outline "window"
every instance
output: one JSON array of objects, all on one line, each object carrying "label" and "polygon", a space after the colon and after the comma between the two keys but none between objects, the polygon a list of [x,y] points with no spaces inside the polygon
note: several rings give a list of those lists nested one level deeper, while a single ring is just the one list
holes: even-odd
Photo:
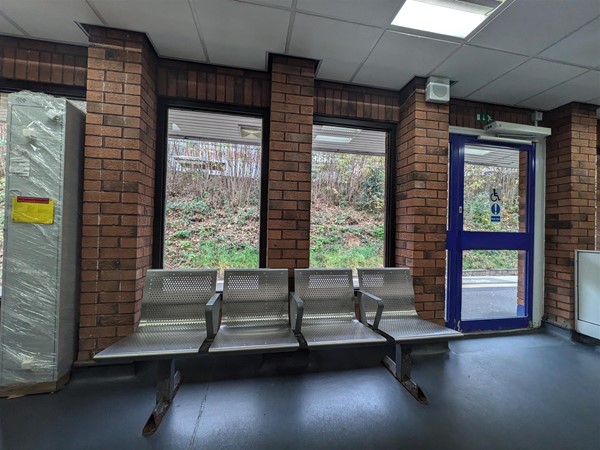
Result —
[{"label": "window", "polygon": [[310,255],[310,267],[341,268],[351,267],[354,271],[357,267],[384,267],[385,240],[386,132],[326,125],[314,125],[313,130],[311,230]]},{"label": "window", "polygon": [[225,268],[250,268],[259,266],[262,121],[260,118],[177,109],[169,109],[166,169],[165,221],[163,268],[218,268],[220,280]]}]

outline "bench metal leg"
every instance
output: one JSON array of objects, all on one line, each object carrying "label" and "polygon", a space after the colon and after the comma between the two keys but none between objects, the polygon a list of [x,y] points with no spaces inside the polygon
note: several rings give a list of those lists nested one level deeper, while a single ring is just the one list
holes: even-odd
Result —
[{"label": "bench metal leg", "polygon": [[179,372],[175,370],[175,364],[174,360],[159,360],[157,368],[157,380],[156,403],[154,409],[151,414],[144,427],[142,434],[146,436],[152,435],[157,429],[168,410],[179,387],[181,379]]},{"label": "bench metal leg", "polygon": [[408,344],[395,344],[395,361],[388,356],[384,358],[383,362],[386,367],[394,376],[410,393],[418,401],[422,403],[427,403],[427,398],[422,390],[411,378],[411,362],[412,345]]}]

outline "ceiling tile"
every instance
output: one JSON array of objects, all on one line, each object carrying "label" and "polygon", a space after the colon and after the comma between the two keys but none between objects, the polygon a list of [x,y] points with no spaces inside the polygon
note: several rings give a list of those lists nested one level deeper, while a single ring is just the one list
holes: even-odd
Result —
[{"label": "ceiling tile", "polygon": [[435,69],[435,75],[449,78],[457,82],[451,86],[451,96],[462,98],[519,65],[527,60],[527,57],[491,50],[468,46],[464,46],[455,53],[439,67]]},{"label": "ceiling tile", "polygon": [[50,8],[49,0],[1,0],[0,9],[32,37],[50,40],[83,44],[87,44],[88,40],[86,35],[75,22],[79,22],[91,24],[101,24],[100,20],[86,3],[80,0],[52,0]]},{"label": "ceiling tile", "polygon": [[520,103],[520,106],[546,110],[553,109],[573,101],[586,102],[600,96],[600,71],[590,71],[579,76]]},{"label": "ceiling tile", "polygon": [[386,31],[384,35],[375,48],[353,81],[362,84],[398,89],[402,87],[415,76],[425,76],[458,48],[459,44],[450,42],[431,39],[390,31]]},{"label": "ceiling tile", "polygon": [[566,81],[587,71],[577,67],[535,59],[531,59],[517,68],[494,81],[468,97],[472,100],[483,101],[500,104],[513,105]]},{"label": "ceiling tile", "polygon": [[285,45],[290,16],[290,12],[283,10],[226,0],[193,0],[194,11],[203,37],[207,46],[209,56],[211,63],[265,70],[266,52],[282,53],[285,51]]},{"label": "ceiling tile", "polygon": [[575,6],[573,0],[554,0],[550,1],[542,0],[517,0],[503,11],[470,40],[471,43],[497,49],[511,51],[534,56],[600,14],[600,2],[596,0],[577,0]]},{"label": "ceiling tile", "polygon": [[[595,105],[599,105],[600,107],[600,97],[597,97],[586,101],[586,103],[592,104]],[[600,119],[600,114],[598,118]]]},{"label": "ceiling tile", "polygon": [[[360,64],[367,56],[381,35],[381,29],[296,13],[289,52],[293,55],[323,60],[318,73],[318,78],[332,79],[342,81],[349,81]],[[328,45],[323,45],[324,41]]]},{"label": "ceiling tile", "polygon": [[15,35],[23,36],[22,35],[22,33],[3,17],[0,14],[0,34]]},{"label": "ceiling tile", "polygon": [[539,55],[545,58],[592,67],[596,67],[600,66],[600,17],[587,25],[543,52]]},{"label": "ceiling tile", "polygon": [[[293,3],[293,0],[251,0],[252,3],[259,3],[267,5],[284,7],[291,8]],[[242,0],[240,1],[244,1],[246,0]]]},{"label": "ceiling tile", "polygon": [[189,4],[187,0],[171,0],[167,3],[163,0],[91,0],[94,6],[107,23],[108,26],[142,32],[147,32],[157,52],[160,56],[204,62],[205,58]]},{"label": "ceiling tile", "polygon": [[389,26],[394,15],[399,9],[399,0],[330,0],[326,1],[320,0],[298,0],[296,7],[298,11],[304,11],[339,19],[370,25],[381,27]]}]

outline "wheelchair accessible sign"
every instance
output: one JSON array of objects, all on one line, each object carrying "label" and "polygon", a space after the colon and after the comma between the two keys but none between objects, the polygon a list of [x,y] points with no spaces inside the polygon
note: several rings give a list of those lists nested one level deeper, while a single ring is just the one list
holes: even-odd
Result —
[{"label": "wheelchair accessible sign", "polygon": [[490,209],[491,213],[490,218],[491,222],[500,222],[501,220],[500,211],[501,213],[501,206],[500,189],[492,188],[490,192],[490,197],[491,205]]}]

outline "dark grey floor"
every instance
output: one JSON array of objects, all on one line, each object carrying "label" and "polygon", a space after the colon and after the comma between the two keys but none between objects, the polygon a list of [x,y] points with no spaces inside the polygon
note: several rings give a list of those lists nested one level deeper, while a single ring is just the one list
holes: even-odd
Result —
[{"label": "dark grey floor", "polygon": [[[187,376],[167,417],[155,435],[148,438],[141,437],[141,429],[153,405],[154,393],[149,370],[143,368],[134,376],[129,366],[117,370],[79,369],[71,383],[61,393],[0,400],[1,441],[5,450],[50,449],[424,449],[600,449],[600,352],[595,348],[540,333],[528,335],[470,339],[452,343],[450,353],[416,357],[413,373],[429,397],[429,405],[418,404],[377,361],[383,349],[313,354],[309,371],[299,374],[277,374],[276,369],[286,363],[277,356],[268,357],[260,367],[260,357],[246,357],[238,364],[232,357],[183,363]],[[347,366],[364,366],[356,369],[331,370],[344,356]]]}]

